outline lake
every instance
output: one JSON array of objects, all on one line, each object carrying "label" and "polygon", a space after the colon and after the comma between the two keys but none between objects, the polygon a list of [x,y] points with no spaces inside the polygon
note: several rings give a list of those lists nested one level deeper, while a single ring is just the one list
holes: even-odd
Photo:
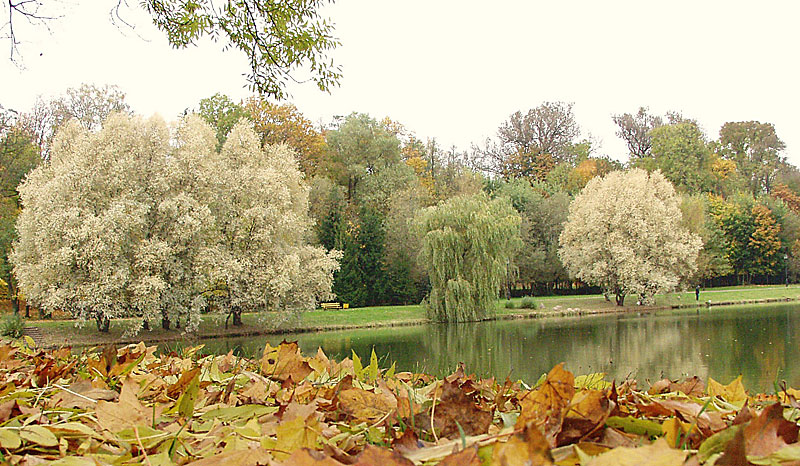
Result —
[{"label": "lake", "polygon": [[381,359],[381,367],[388,367],[396,361],[397,370],[422,371],[440,376],[452,372],[460,361],[465,363],[467,371],[483,376],[511,377],[532,384],[544,373],[561,361],[576,375],[603,372],[619,381],[629,377],[637,379],[641,386],[664,377],[675,378],[696,375],[705,380],[710,376],[725,384],[742,373],[745,386],[750,391],[773,392],[774,380],[786,380],[791,387],[800,387],[800,343],[796,338],[800,333],[800,305],[793,303],[786,304],[734,306],[663,311],[641,315],[635,313],[561,318],[546,318],[461,324],[432,324],[415,326],[224,339],[202,340],[208,353],[224,353],[230,350],[245,356],[260,356],[266,341],[276,346],[282,339],[297,340],[304,354],[313,354],[319,346],[331,358],[340,359],[350,356],[353,351],[368,362],[372,348]]}]

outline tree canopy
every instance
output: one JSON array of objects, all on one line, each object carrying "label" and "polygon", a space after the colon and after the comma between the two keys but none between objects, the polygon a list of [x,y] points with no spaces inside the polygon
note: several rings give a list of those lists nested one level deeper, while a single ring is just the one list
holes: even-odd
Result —
[{"label": "tree canopy", "polygon": [[[330,59],[329,54],[340,42],[333,37],[334,29],[329,20],[320,16],[320,10],[329,0],[232,0],[220,5],[210,0],[200,0],[188,2],[176,2],[160,0],[144,0],[138,5],[149,14],[155,26],[163,32],[173,47],[184,48],[196,44],[204,37],[223,42],[225,47],[239,50],[247,57],[250,67],[247,79],[254,91],[281,99],[286,97],[286,87],[289,82],[313,81],[324,92],[338,85],[341,69]],[[4,5],[11,60],[16,61],[20,55],[18,47],[22,40],[19,34],[20,20],[44,29],[59,16],[53,7],[54,1],[11,1]],[[128,26],[123,17],[128,4],[120,0],[111,10],[111,15],[124,27]]]},{"label": "tree canopy", "polygon": [[112,318],[140,315],[147,321],[158,319],[168,326],[170,320],[186,318],[191,329],[211,295],[225,300],[225,311],[310,308],[320,298],[328,297],[338,254],[307,245],[309,227],[307,192],[291,151],[284,146],[270,146],[262,150],[254,132],[242,123],[233,129],[221,151],[217,153],[214,131],[197,116],[186,117],[172,135],[162,119],[145,120],[117,113],[108,118],[100,131],[89,132],[75,121],[68,122],[55,138],[49,163],[36,168],[19,187],[23,208],[17,223],[19,239],[12,255],[15,275],[30,302],[47,310],[62,309],[82,319],[95,319],[102,329]]},{"label": "tree canopy", "polygon": [[678,197],[673,187],[659,171],[649,173],[639,168],[623,172],[619,171],[591,180],[570,205],[568,219],[559,238],[559,255],[571,276],[588,284],[599,286],[617,296],[617,305],[622,305],[626,294],[635,294],[649,300],[654,294],[675,289],[682,278],[690,275],[696,268],[696,258],[702,244],[701,239],[681,226],[681,214]]},{"label": "tree canopy", "polygon": [[419,258],[430,276],[431,290],[427,300],[428,317],[436,321],[464,322],[477,320],[493,310],[498,293],[508,277],[513,256],[520,244],[519,234],[520,218],[506,198],[490,199],[484,194],[469,196],[459,196],[420,211],[415,218],[415,227],[422,238],[423,247]]}]

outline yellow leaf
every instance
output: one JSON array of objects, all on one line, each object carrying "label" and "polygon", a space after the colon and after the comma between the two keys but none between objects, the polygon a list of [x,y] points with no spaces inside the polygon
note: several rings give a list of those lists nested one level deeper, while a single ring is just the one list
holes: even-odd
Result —
[{"label": "yellow leaf", "polygon": [[732,403],[738,403],[747,399],[747,395],[744,387],[742,383],[742,376],[740,375],[727,385],[723,385],[709,377],[708,381],[707,392],[710,396],[719,396],[725,400]]},{"label": "yellow leaf", "polygon": [[[277,438],[275,458],[279,460],[285,459],[288,455],[297,450],[303,448],[315,449],[318,436],[315,429],[312,429],[307,422],[313,418],[305,418],[298,416],[291,420],[280,423],[276,430]],[[317,419],[313,419],[312,424],[318,424]]]},{"label": "yellow leaf", "polygon": [[362,421],[375,421],[381,418],[397,407],[397,401],[393,396],[384,394],[378,394],[360,389],[354,388],[345,390],[338,394],[340,408],[350,417]]}]

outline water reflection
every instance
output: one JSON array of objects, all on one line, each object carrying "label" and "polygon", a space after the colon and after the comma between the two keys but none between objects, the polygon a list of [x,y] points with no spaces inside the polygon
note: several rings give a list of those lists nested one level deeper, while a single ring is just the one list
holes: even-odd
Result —
[{"label": "water reflection", "polygon": [[526,320],[447,325],[440,324],[408,327],[205,341],[207,351],[219,353],[233,351],[248,356],[259,355],[266,341],[277,345],[283,338],[298,340],[303,352],[312,353],[320,346],[330,356],[338,359],[350,356],[353,350],[362,358],[368,358],[373,347],[379,356],[385,356],[384,366],[396,362],[399,370],[423,370],[439,375],[450,373],[459,362],[464,362],[469,370],[483,376],[511,377],[531,383],[556,364],[563,361],[575,373],[605,372],[618,380],[631,376],[641,381],[688,375],[710,376],[725,383],[742,373],[746,388],[772,392],[773,380],[784,379],[793,387],[800,387],[800,347],[795,338],[800,330],[800,308],[795,304],[718,308],[664,312],[647,315],[620,315],[573,318]]}]

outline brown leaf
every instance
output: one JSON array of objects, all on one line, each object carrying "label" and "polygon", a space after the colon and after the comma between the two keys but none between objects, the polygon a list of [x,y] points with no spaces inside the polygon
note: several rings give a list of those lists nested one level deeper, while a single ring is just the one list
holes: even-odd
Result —
[{"label": "brown leaf", "polygon": [[69,391],[61,391],[51,398],[50,402],[53,407],[88,409],[92,409],[96,406],[95,402],[100,400],[111,401],[115,400],[119,394],[115,391],[93,387],[90,381],[82,379],[71,384],[68,388]]},{"label": "brown leaf", "polygon": [[420,443],[417,435],[413,429],[406,429],[400,437],[396,438],[392,441],[392,449],[402,454],[404,454],[418,449],[424,446]]},{"label": "brown leaf", "polygon": [[272,457],[266,450],[259,448],[251,448],[247,450],[236,450],[223,453],[189,463],[193,466],[256,466],[269,465],[271,461]]},{"label": "brown leaf", "polygon": [[540,387],[527,393],[521,400],[521,413],[516,424],[516,429],[525,426],[530,422],[534,422],[542,426],[551,446],[556,446],[556,437],[560,431],[565,409],[572,399],[575,393],[573,374],[563,368],[563,363],[560,363],[551,370]]},{"label": "brown leaf", "polygon": [[426,430],[430,429],[432,419],[434,429],[439,437],[455,438],[460,435],[459,424],[467,436],[485,434],[492,422],[493,412],[481,408],[478,404],[475,396],[466,394],[458,385],[443,380],[441,399],[432,408],[431,412],[418,415],[418,426]]},{"label": "brown leaf", "polygon": [[708,434],[721,431],[729,426],[721,419],[719,412],[701,412],[703,407],[696,403],[683,402],[674,400],[662,400],[662,401],[653,402],[667,409],[672,410],[680,414],[689,420],[694,421],[696,420],[697,426]]},{"label": "brown leaf", "polygon": [[409,460],[398,453],[384,448],[380,448],[372,445],[367,445],[363,452],[356,457],[356,461],[352,466],[414,466],[414,463]]},{"label": "brown leaf", "polygon": [[760,456],[766,456],[789,444],[797,442],[800,428],[797,424],[786,420],[783,416],[783,407],[777,403],[767,407],[743,429],[747,455]]},{"label": "brown leaf", "polygon": [[739,429],[734,437],[727,445],[725,450],[715,464],[721,466],[755,466],[748,461],[746,457],[744,435],[744,429]]},{"label": "brown leaf", "polygon": [[181,376],[176,383],[170,386],[167,390],[167,396],[172,399],[176,399],[180,397],[194,378],[195,378],[200,371],[200,367],[196,367],[182,373]]},{"label": "brown leaf", "polygon": [[602,427],[613,409],[613,404],[608,398],[605,391],[597,390],[584,390],[575,394],[571,403],[571,407],[563,420],[562,427],[557,439],[557,445],[563,445],[580,440]]},{"label": "brown leaf", "polygon": [[495,444],[492,456],[492,466],[539,465],[553,465],[553,459],[549,447],[549,443],[535,423],[531,422],[526,425],[522,431],[511,436],[507,442]]},{"label": "brown leaf", "polygon": [[439,464],[439,466],[481,466],[481,462],[478,456],[478,449],[476,445],[456,453],[446,456]]},{"label": "brown leaf", "polygon": [[304,359],[296,342],[289,343],[284,341],[276,348],[267,343],[265,347],[261,361],[261,373],[266,376],[284,381],[291,377],[293,381],[297,382],[301,381],[309,374],[313,371],[311,367]]},{"label": "brown leaf", "polygon": [[103,428],[112,432],[118,432],[126,428],[142,425],[151,426],[153,421],[153,414],[152,409],[148,409],[137,399],[138,384],[130,378],[125,379],[118,402],[98,401],[96,409],[96,414],[99,425]]},{"label": "brown leaf", "polygon": [[282,466],[343,466],[343,464],[321,452],[307,448],[303,448],[292,453],[282,464]]}]

